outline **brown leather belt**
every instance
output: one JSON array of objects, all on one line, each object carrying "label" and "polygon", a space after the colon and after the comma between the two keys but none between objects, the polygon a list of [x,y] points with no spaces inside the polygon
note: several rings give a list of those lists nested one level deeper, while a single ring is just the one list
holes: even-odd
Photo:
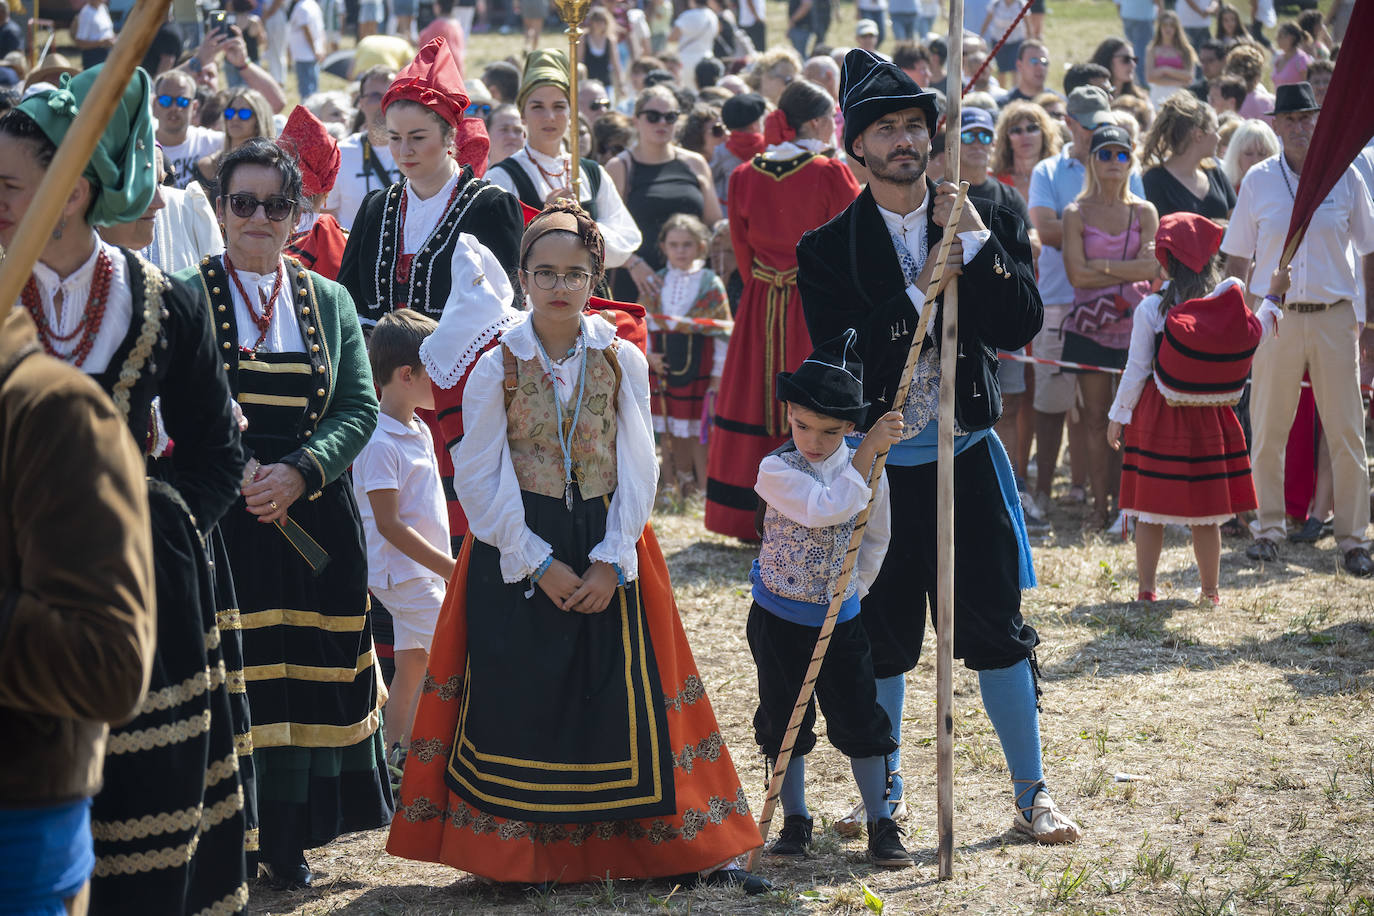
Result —
[{"label": "brown leather belt", "polygon": [[1284,306],[1286,311],[1301,313],[1316,313],[1351,303],[1350,299],[1343,299],[1331,303],[1309,302],[1286,302]]}]

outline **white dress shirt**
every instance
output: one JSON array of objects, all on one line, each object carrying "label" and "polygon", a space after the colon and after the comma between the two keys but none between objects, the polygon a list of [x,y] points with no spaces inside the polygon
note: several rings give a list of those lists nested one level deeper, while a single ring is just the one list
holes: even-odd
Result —
[{"label": "white dress shirt", "polygon": [[[1292,261],[1292,283],[1286,297],[1288,302],[1334,303],[1343,299],[1358,299],[1359,274],[1357,258],[1374,252],[1374,203],[1358,171],[1349,167],[1318,207]],[[1259,298],[1267,294],[1270,280],[1282,254],[1299,178],[1288,166],[1281,153],[1254,166],[1243,179],[1237,202],[1220,249],[1229,256],[1254,259],[1255,263],[1249,284],[1249,292]]]},{"label": "white dress shirt", "polygon": [[[455,466],[465,470],[455,477],[454,485],[474,537],[499,549],[502,578],[507,583],[519,582],[533,573],[553,549],[529,528],[508,444],[504,359],[501,347],[494,347],[478,358],[465,385],[463,401],[465,436],[451,451]],[[651,421],[647,360],[637,347],[623,344],[615,351],[622,374],[616,405],[616,453],[617,485],[609,504],[605,538],[589,552],[589,560],[616,564],[628,582],[638,576],[636,545],[652,511],[658,476]],[[542,359],[529,315],[503,334],[503,342],[519,360]],[[583,315],[580,322],[586,347],[605,350],[615,339],[615,326],[600,317]],[[573,358],[550,368],[564,389],[569,378],[575,381],[581,360]]]},{"label": "white dress shirt", "polygon": [[154,215],[154,239],[141,253],[164,272],[170,275],[191,266],[198,265],[202,258],[223,253],[224,245],[216,214],[200,184],[192,183],[187,189],[179,189],[167,187],[162,188],[165,206]]},{"label": "white dress shirt", "polygon": [[[864,476],[852,464],[854,450],[843,442],[831,455],[819,463],[808,461],[824,482],[819,482],[803,471],[790,466],[779,456],[767,455],[760,464],[755,491],[767,504],[792,521],[809,528],[828,527],[841,524],[858,514],[869,502],[871,491]],[[866,595],[881,568],[890,540],[890,504],[885,470],[879,479],[854,570],[860,599]]]},{"label": "white dress shirt", "polygon": [[[878,207],[879,212],[890,234],[901,237],[908,250],[917,261],[917,270],[924,268],[924,263],[919,257],[926,244],[927,226],[927,213],[931,196],[928,192],[915,210],[903,215]],[[991,236],[991,230],[985,229],[957,233],[963,247],[963,265],[967,265],[974,259]],[[925,302],[925,294],[912,283],[907,286],[906,291],[918,314],[923,310]],[[973,206],[970,200],[967,205]]]},{"label": "white dress shirt", "polygon": [[[602,166],[597,165],[600,175],[599,187],[595,196],[596,220],[605,240],[605,267],[612,268],[621,267],[642,244],[642,235],[632,216],[626,208],[614,184]],[[566,176],[570,174],[570,156],[562,154],[556,159],[525,145],[511,157],[529,176],[542,199],[555,190],[566,185]],[[519,193],[511,176],[503,169],[491,169],[486,176],[491,182],[518,197]],[[592,199],[587,177],[579,173],[578,199],[583,200]],[[557,176],[553,182],[545,177],[545,172]]]},{"label": "white dress shirt", "polygon": [[382,183],[376,175],[374,164],[364,162],[362,144],[368,133],[364,130],[339,142],[340,165],[335,184],[328,196],[324,209],[333,215],[345,231],[351,230],[359,209],[369,192],[386,188],[391,183],[399,182],[402,176],[396,166],[388,144],[371,145],[372,156],[388,177],[388,182]]},{"label": "white dress shirt", "polygon": [[[89,374],[97,374],[106,370],[128,331],[132,317],[132,299],[125,256],[116,247],[105,242],[92,232],[95,248],[90,257],[80,267],[64,278],[40,261],[35,263],[32,273],[43,312],[51,328],[60,336],[71,335],[81,322],[89,301],[98,255],[103,251],[110,259],[113,271],[110,279],[103,318],[81,370]],[[60,357],[66,362],[80,343],[81,334],[66,343],[52,342]],[[54,302],[60,290],[62,300],[60,312]]]},{"label": "white dress shirt", "polygon": [[403,237],[403,253],[412,254],[417,252],[428,239],[448,211],[449,199],[461,175],[461,169],[456,171],[439,191],[427,199],[421,200],[415,192],[411,182],[405,183],[406,209]]}]

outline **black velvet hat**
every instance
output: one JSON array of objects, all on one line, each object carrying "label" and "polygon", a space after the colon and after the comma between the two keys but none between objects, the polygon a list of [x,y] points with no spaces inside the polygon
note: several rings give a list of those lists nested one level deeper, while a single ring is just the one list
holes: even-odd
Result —
[{"label": "black velvet hat", "polygon": [[776,382],[776,396],[778,400],[796,404],[826,416],[857,423],[864,422],[870,404],[863,399],[862,364],[853,348],[857,335],[852,328],[818,347],[793,373],[779,372]]},{"label": "black velvet hat", "polygon": [[1306,82],[1293,83],[1276,87],[1274,107],[1269,115],[1298,112],[1315,111],[1320,110],[1310,83]]},{"label": "black velvet hat", "polygon": [[721,121],[728,130],[737,130],[748,127],[758,122],[767,112],[767,103],[761,95],[750,92],[733,96],[725,101],[721,109]]},{"label": "black velvet hat", "polygon": [[846,53],[840,77],[839,98],[844,118],[844,146],[849,155],[862,163],[863,159],[854,152],[854,140],[870,125],[885,115],[912,108],[921,108],[925,113],[929,131],[933,136],[939,115],[935,93],[922,89],[913,79],[893,63],[865,50],[856,48]]}]

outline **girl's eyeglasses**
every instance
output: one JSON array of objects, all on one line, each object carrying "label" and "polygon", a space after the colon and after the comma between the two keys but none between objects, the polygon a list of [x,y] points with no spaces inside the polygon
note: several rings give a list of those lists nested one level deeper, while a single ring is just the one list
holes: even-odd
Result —
[{"label": "girl's eyeglasses", "polygon": [[565,273],[559,273],[545,268],[532,271],[524,270],[523,272],[531,276],[536,287],[544,291],[554,290],[560,278],[568,291],[579,291],[587,287],[591,276],[588,272],[579,270],[572,270]]},{"label": "girl's eyeglasses", "polygon": [[1012,136],[1031,135],[1039,135],[1041,131],[1040,125],[1033,123],[1029,124],[1016,126],[1008,130],[1008,135]]},{"label": "girl's eyeglasses", "polygon": [[993,133],[985,128],[963,130],[960,135],[961,142],[965,144],[990,145],[993,141]]},{"label": "girl's eyeglasses", "polygon": [[1096,158],[1101,162],[1106,163],[1114,160],[1120,163],[1127,163],[1130,159],[1130,153],[1124,150],[1099,149],[1096,153]]},{"label": "girl's eyeglasses", "polygon": [[245,107],[240,108],[226,108],[223,113],[223,116],[227,122],[237,119],[236,118],[245,122],[253,118],[254,114],[251,108]]},{"label": "girl's eyeglasses", "polygon": [[281,195],[275,195],[265,200],[261,200],[250,194],[244,193],[235,193],[227,197],[230,209],[233,215],[241,219],[250,219],[261,205],[266,217],[273,222],[283,221],[290,216],[297,202]]},{"label": "girl's eyeglasses", "polygon": [[653,110],[646,110],[640,113],[650,124],[657,124],[662,121],[671,124],[675,123],[679,117],[680,112],[676,110],[663,111]]},{"label": "girl's eyeglasses", "polygon": [[174,96],[167,94],[162,94],[157,96],[156,100],[159,106],[165,108],[172,108],[174,105],[179,108],[187,108],[193,99],[183,96]]}]

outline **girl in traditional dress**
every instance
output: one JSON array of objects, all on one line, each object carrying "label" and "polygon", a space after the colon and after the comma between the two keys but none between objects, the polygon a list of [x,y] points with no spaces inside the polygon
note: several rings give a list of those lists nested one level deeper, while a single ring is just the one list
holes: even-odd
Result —
[{"label": "girl in traditional dress", "polygon": [[348,237],[333,216],[323,211],[324,204],[337,176],[340,164],[340,155],[337,143],[320,120],[301,104],[293,109],[277,143],[296,157],[302,176],[302,201],[301,214],[287,248],[288,254],[301,262],[303,266],[330,280],[337,279]]},{"label": "girl in traditional dress", "polygon": [[754,480],[762,458],[785,442],[789,434],[785,413],[773,396],[774,379],[779,371],[794,371],[812,350],[796,286],[796,245],[806,231],[821,226],[851,203],[860,189],[848,167],[834,157],[834,100],[816,83],[803,79],[792,82],[779,99],[779,108],[766,119],[766,150],[731,175],[728,199],[730,233],[738,267],[745,283],[723,375],[709,450],[705,524],[710,530],[745,540],[756,540]]},{"label": "girl in traditional dress", "polygon": [[226,251],[177,276],[197,290],[214,323],[214,350],[228,375],[230,390],[249,421],[243,440],[250,455],[239,502],[222,520],[239,603],[260,806],[260,857],[282,887],[308,886],[314,879],[303,851],[327,844],[341,834],[386,825],[392,813],[390,788],[384,777],[380,721],[382,701],[368,610],[366,556],[359,515],[345,471],[375,429],[378,405],[356,311],[343,288],[282,257],[286,240],[298,218],[302,181],[295,159],[270,140],[257,138],[220,160],[218,213],[226,228]]},{"label": "girl in traditional dress", "polygon": [[[108,393],[141,449],[151,452],[154,399],[160,396],[162,420],[177,445],[171,458],[150,465],[149,485],[157,604],[157,646],[148,693],[132,720],[110,730],[103,785],[91,812],[96,861],[91,888],[91,913],[237,913],[246,905],[245,816],[236,740],[247,741],[247,710],[240,695],[231,707],[232,676],[243,677],[237,647],[233,618],[216,616],[218,598],[210,564],[210,532],[235,500],[243,461],[226,382],[204,310],[191,293],[132,251],[151,242],[154,215],[159,207],[147,73],[136,69],[16,304],[32,315],[45,351],[85,372]],[[95,67],[63,82],[63,88],[35,93],[0,119],[0,180],[5,186],[6,212],[0,223],[0,243],[9,248],[20,221],[102,67]],[[97,226],[127,248],[99,238]]]},{"label": "girl in traditional dress", "polygon": [[468,433],[455,452],[465,472],[457,485],[471,522],[438,624],[388,847],[393,855],[446,864],[496,881],[539,883],[678,876],[765,890],[768,883],[735,869],[711,870],[759,844],[761,840],[681,627],[661,553],[647,528],[656,482],[646,361],[636,347],[617,342],[613,324],[581,312],[604,267],[601,235],[587,213],[569,202],[554,204],[531,222],[524,235],[519,276],[531,309],[471,369],[463,401]]},{"label": "girl in traditional dress", "polygon": [[[1252,356],[1262,337],[1262,323],[1245,305],[1243,285],[1232,278],[1218,284],[1223,272],[1218,254],[1223,228],[1197,214],[1179,212],[1162,216],[1155,239],[1156,255],[1171,279],[1164,292],[1146,297],[1135,309],[1128,361],[1110,415],[1107,437],[1110,448],[1120,450],[1125,429],[1120,501],[1124,513],[1137,519],[1135,530],[1139,601],[1155,601],[1157,568],[1165,524],[1183,524],[1191,528],[1201,585],[1200,596],[1214,605],[1219,604],[1220,523],[1257,506],[1245,438],[1231,405],[1237,403],[1247,381]],[[1287,270],[1274,272],[1267,300],[1279,301],[1290,283]],[[1277,308],[1267,301],[1260,315],[1277,314]],[[1263,330],[1273,330],[1271,316]]]},{"label": "girl in traditional dress", "polygon": [[[661,436],[665,476],[675,477],[680,497],[690,496],[705,484],[707,449],[701,435],[703,422],[709,422],[708,396],[713,399],[719,389],[729,338],[724,332],[688,322],[669,324],[664,331],[653,335],[652,349],[647,355],[659,396],[654,399],[654,431]],[[702,221],[686,213],[670,217],[660,234],[659,245],[669,265],[661,271],[660,312],[675,318],[729,320],[730,310],[723,282],[705,263],[711,235]]]}]

